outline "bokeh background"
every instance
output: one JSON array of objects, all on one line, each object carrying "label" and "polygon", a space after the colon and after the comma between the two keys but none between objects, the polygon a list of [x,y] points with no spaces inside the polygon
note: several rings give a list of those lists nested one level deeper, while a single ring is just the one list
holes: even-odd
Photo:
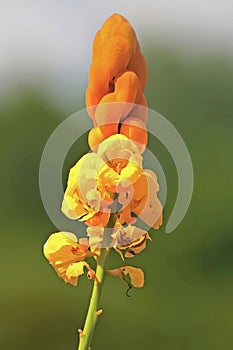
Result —
[{"label": "bokeh background", "polygon": [[[186,143],[193,161],[195,180],[193,198],[188,212],[180,226],[170,235],[165,234],[163,226],[159,231],[150,232],[153,240],[142,254],[130,261],[133,265],[142,267],[147,275],[144,289],[131,291],[131,298],[127,298],[125,285],[114,279],[107,280],[102,301],[104,312],[99,321],[93,343],[93,349],[112,349],[203,350],[231,350],[233,346],[233,278],[232,193],[232,155],[233,49],[232,45],[233,25],[233,6],[230,0],[215,1],[207,0],[188,1],[144,0],[141,4],[134,1],[81,1],[43,0],[36,2],[23,0],[2,2],[0,12],[0,93],[1,217],[1,237],[0,252],[2,273],[0,295],[0,349],[36,350],[42,349],[51,350],[76,349],[78,337],[77,331],[83,324],[91,290],[91,282],[82,277],[77,289],[59,279],[42,255],[42,247],[49,234],[57,230],[49,220],[41,202],[38,183],[38,173],[40,158],[47,139],[55,128],[67,117],[85,106],[84,97],[91,56],[91,46],[94,35],[107,17],[117,11],[129,19],[136,31],[148,64],[149,78],[146,93],[150,107],[164,115],[177,129]],[[163,167],[168,185],[168,195],[164,216],[166,224],[173,207],[177,192],[177,177],[175,167],[169,154],[157,140],[151,138],[150,145]],[[81,146],[74,148],[66,162],[65,177],[77,150],[77,156],[87,151],[85,139]],[[109,264],[114,267],[121,264],[119,257],[113,253]]]}]

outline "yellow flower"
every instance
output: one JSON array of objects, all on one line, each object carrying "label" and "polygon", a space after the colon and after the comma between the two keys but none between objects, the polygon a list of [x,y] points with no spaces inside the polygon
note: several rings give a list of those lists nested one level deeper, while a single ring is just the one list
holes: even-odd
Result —
[{"label": "yellow flower", "polygon": [[97,175],[97,180],[98,186],[104,194],[106,190],[107,191],[115,192],[119,193],[124,192],[128,189],[138,180],[141,175],[142,171],[142,158],[136,145],[124,135],[117,134],[111,136],[102,142],[99,146],[97,153],[105,163],[101,167]]},{"label": "yellow flower", "polygon": [[62,205],[62,211],[68,218],[73,219],[89,220],[94,214],[98,212],[100,205],[100,198],[99,194],[96,189],[96,183],[95,179],[97,170],[100,165],[100,158],[94,153],[88,153],[81,158],[70,170],[68,179],[67,188],[64,195],[64,199]]},{"label": "yellow flower", "polygon": [[83,269],[84,265],[91,273],[92,271],[90,267],[84,260],[88,257],[93,256],[93,253],[89,251],[88,243],[88,239],[80,239],[80,243],[75,235],[69,232],[58,232],[51,235],[50,236],[44,246],[44,254],[47,259],[54,268],[60,278],[62,278],[65,282],[76,286],[78,282],[78,277],[84,273]]},{"label": "yellow flower", "polygon": [[99,146],[98,153],[89,153],[85,155],[71,168],[68,179],[67,188],[64,195],[64,199],[62,205],[62,211],[69,219],[84,221],[89,225],[101,227],[105,227],[108,222],[111,210],[107,207],[113,202],[113,192],[118,193],[128,190],[138,179],[142,172],[142,158],[135,144],[125,136],[116,134],[107,139]]},{"label": "yellow flower", "polygon": [[136,163],[139,167],[142,167],[142,157],[139,152],[136,145],[135,146],[134,142],[125,136],[120,134],[116,134],[109,137],[102,142],[99,146],[97,153],[101,158],[104,162],[113,161],[116,159],[121,158],[119,159],[125,160],[125,164],[126,166],[128,161],[132,161]]},{"label": "yellow flower", "polygon": [[62,205],[62,212],[69,218],[74,220],[77,219],[81,221],[86,221],[87,225],[89,220],[92,225],[106,226],[109,219],[110,211],[107,207],[111,200],[108,198],[102,199],[96,185],[96,175],[100,166],[105,163],[94,153],[88,153],[81,158],[70,170],[68,179],[67,188],[64,195],[64,199]]},{"label": "yellow flower", "polygon": [[127,223],[135,223],[135,219],[130,215],[133,213],[135,214],[150,227],[157,229],[162,223],[162,206],[157,196],[159,188],[156,175],[150,170],[143,170],[141,175],[138,179],[133,185],[133,188],[128,192],[122,193],[120,199],[122,206],[120,213],[119,219],[122,224]]}]

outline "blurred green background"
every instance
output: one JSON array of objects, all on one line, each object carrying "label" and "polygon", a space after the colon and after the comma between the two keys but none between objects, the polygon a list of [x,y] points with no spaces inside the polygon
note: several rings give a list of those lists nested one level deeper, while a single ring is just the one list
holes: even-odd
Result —
[{"label": "blurred green background", "polygon": [[[165,234],[164,229],[174,204],[177,192],[177,177],[175,167],[170,156],[161,144],[154,139],[150,139],[150,146],[163,166],[168,186],[168,195],[164,215],[165,225],[158,231],[151,231],[152,240],[141,254],[127,262],[144,269],[146,277],[145,288],[132,290],[130,299],[125,296],[126,286],[120,281],[110,278],[106,282],[101,307],[105,310],[98,323],[93,343],[93,349],[116,349],[200,350],[231,350],[233,346],[233,278],[232,193],[232,127],[233,69],[232,56],[218,53],[186,54],[182,50],[155,44],[149,41],[143,45],[149,69],[149,80],[146,90],[149,106],[164,115],[177,129],[186,143],[193,161],[195,181],[193,197],[188,212],[180,226],[170,235]],[[66,284],[58,278],[42,254],[42,247],[50,233],[55,232],[56,228],[49,220],[41,202],[38,183],[38,173],[40,158],[47,139],[59,123],[75,111],[84,108],[84,90],[77,91],[77,107],[61,107],[61,102],[39,87],[35,84],[25,84],[1,96],[1,136],[0,140],[1,170],[1,246],[2,275],[0,295],[1,306],[0,349],[35,350],[40,349],[53,350],[76,349],[78,338],[77,329],[83,326],[92,284],[85,278],[80,279],[78,288]],[[119,256],[112,251],[110,266],[114,267],[122,265]],[[87,145],[83,144],[76,152],[86,152]]]}]

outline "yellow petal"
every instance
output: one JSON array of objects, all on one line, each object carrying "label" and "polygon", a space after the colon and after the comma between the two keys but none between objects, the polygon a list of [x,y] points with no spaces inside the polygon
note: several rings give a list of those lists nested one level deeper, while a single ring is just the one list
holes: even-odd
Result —
[{"label": "yellow petal", "polygon": [[132,160],[133,161],[141,167],[142,167],[142,158],[139,152],[137,147],[134,143],[134,142],[129,139],[124,135],[118,134],[116,134],[109,137],[102,142],[99,146],[97,154],[98,154],[104,162],[107,162],[116,159]]},{"label": "yellow petal", "polygon": [[82,221],[85,221],[91,218],[98,212],[100,205],[100,194],[96,190],[96,174],[98,169],[104,162],[94,153],[88,153],[81,158],[70,170],[68,178],[67,187],[64,195],[64,199],[62,205],[62,212],[69,218],[74,220],[78,219]]},{"label": "yellow petal", "polygon": [[70,195],[67,193],[65,193],[63,203],[62,201],[62,206],[61,210],[65,216],[72,220],[75,220],[80,218],[81,217],[82,217],[88,213],[87,208],[86,210],[84,206],[77,198],[75,201],[75,197],[72,193],[72,195]]},{"label": "yellow petal", "polygon": [[88,250],[88,246],[78,243],[77,237],[73,234],[68,232],[58,232],[51,235],[45,244],[43,249],[45,257],[47,258],[49,262],[53,264],[54,268],[57,269],[65,266],[73,262],[82,261],[87,257],[94,255]]},{"label": "yellow petal", "polygon": [[85,154],[84,156],[80,158],[76,164],[70,169],[67,184],[67,188],[73,188],[77,186],[78,175],[80,167],[81,167],[82,163],[86,158],[88,154]]},{"label": "yellow petal", "polygon": [[123,270],[122,271],[126,276],[128,273],[131,281],[131,283],[134,287],[139,288],[143,287],[144,283],[144,273],[140,268],[136,268],[131,266],[125,266]]},{"label": "yellow petal", "polygon": [[[143,287],[144,283],[144,273],[140,268],[136,268],[131,266],[125,266],[120,268],[109,270],[107,270],[107,273],[112,276],[124,280],[129,286],[129,288],[131,284],[134,287],[139,288]],[[129,275],[130,281],[130,283],[123,277],[127,275]]]},{"label": "yellow petal", "polygon": [[89,265],[84,261],[80,262],[78,262],[76,263],[70,264],[66,271],[66,276],[70,279],[72,277],[76,277],[80,276],[84,274],[84,268],[85,266],[88,270],[91,269]]},{"label": "yellow petal", "polygon": [[129,161],[127,165],[122,169],[120,174],[119,174],[110,167],[107,163],[102,166],[97,175],[97,186],[100,191],[102,194],[103,197],[104,195],[104,190],[115,192],[119,192],[123,191],[125,192],[130,186],[136,182],[141,175],[142,171],[142,169],[134,162]]},{"label": "yellow petal", "polygon": [[[157,192],[159,188],[156,175],[150,170],[143,170],[143,182],[146,176],[147,183],[146,190],[146,196],[142,197],[143,198],[136,200],[133,204],[132,200],[132,212],[139,216],[147,225],[151,227],[158,228],[159,224],[162,223],[162,206],[157,196]],[[140,191],[140,186],[135,193],[139,195]]]},{"label": "yellow petal", "polygon": [[138,180],[142,173],[142,170],[135,162],[129,161],[127,166],[124,168],[122,170],[120,174],[120,178],[123,183],[123,181],[127,181],[131,184],[133,184]]},{"label": "yellow petal", "polygon": [[106,195],[104,194],[105,190],[106,190],[114,192],[118,183],[120,182],[120,178],[118,173],[116,173],[113,169],[109,167],[107,163],[105,163],[98,172],[97,177],[97,186],[101,193],[102,197]]},{"label": "yellow petal", "polygon": [[68,232],[58,232],[50,235],[44,246],[44,254],[47,259],[49,255],[54,253],[58,251],[63,247],[69,245],[67,246],[75,247],[78,240],[76,236],[72,233]]}]

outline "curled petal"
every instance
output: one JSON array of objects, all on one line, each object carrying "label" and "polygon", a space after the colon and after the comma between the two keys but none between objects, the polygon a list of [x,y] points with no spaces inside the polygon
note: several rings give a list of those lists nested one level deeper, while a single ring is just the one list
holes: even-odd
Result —
[{"label": "curled petal", "polygon": [[101,199],[99,194],[96,188],[96,174],[98,169],[104,162],[94,153],[88,153],[81,158],[70,170],[67,184],[67,188],[64,195],[64,199],[62,205],[62,212],[69,218],[74,220],[77,219],[84,221],[88,220],[94,216],[99,210],[101,205]]},{"label": "curled petal", "polygon": [[128,225],[127,227],[121,227],[116,230],[115,231],[112,235],[115,239],[115,245],[118,247],[123,247],[121,248],[127,247],[134,242],[135,242],[147,233],[147,232],[135,226]]},{"label": "curled petal", "polygon": [[[144,170],[143,172],[145,176],[143,180],[147,179],[146,180],[147,184],[144,189],[144,193],[142,192],[142,188],[138,182],[135,187],[136,192],[138,197],[132,204],[132,212],[139,216],[147,225],[154,228],[158,228],[162,221],[162,206],[157,196],[157,192],[159,188],[156,175],[152,171],[148,170]],[[143,195],[140,200],[140,194]]]},{"label": "curled petal", "polygon": [[87,257],[92,256],[92,253],[88,249],[88,245],[83,245],[79,243],[77,237],[73,233],[67,232],[58,232],[51,235],[46,242],[44,246],[44,256],[48,259],[50,263],[57,265],[67,263],[84,260]]},{"label": "curled petal", "polygon": [[[110,275],[114,277],[122,279],[124,281],[128,284],[129,288],[134,287],[139,288],[143,287],[144,283],[144,273],[140,268],[136,268],[131,266],[123,266],[123,267],[115,269],[109,270],[106,272]],[[129,275],[130,282],[127,281],[125,277],[127,275]]]},{"label": "curled petal", "polygon": [[130,280],[133,287],[139,288],[143,287],[144,283],[144,275],[143,271],[139,268],[137,268],[130,266],[125,266],[122,271],[126,276],[127,274],[130,276]]},{"label": "curled petal", "polygon": [[106,209],[105,211],[101,212],[99,212],[93,215],[90,219],[86,220],[86,224],[92,226],[94,226],[102,228],[106,226],[109,220],[110,216],[110,209]]},{"label": "curled petal", "polygon": [[120,254],[122,257],[122,251],[125,251],[125,256],[126,258],[130,258],[138,254],[143,250],[144,250],[146,246],[146,242],[148,239],[151,240],[149,234],[145,231],[139,228],[134,226],[129,225],[126,227],[122,227],[115,231],[112,235],[114,239],[114,247]]},{"label": "curled petal", "polygon": [[128,246],[126,250],[125,255],[126,258],[130,258],[138,254],[143,250],[146,248],[146,244],[147,240],[151,240],[151,239],[148,233],[146,233],[137,240],[133,242]]},{"label": "curled petal", "polygon": [[121,174],[119,174],[111,168],[106,164],[100,170],[97,175],[97,186],[102,195],[102,196],[106,197],[106,191],[114,192],[118,192],[119,193],[127,191],[127,190],[140,176],[142,172],[142,169],[136,166],[135,163],[129,162],[127,166],[121,171]]},{"label": "curled petal", "polygon": [[123,187],[126,187],[128,185],[124,185],[124,182],[128,181],[130,184],[134,184],[141,175],[142,171],[142,170],[135,162],[129,161],[126,167],[122,169],[120,176],[121,183]]},{"label": "curled petal", "polygon": [[81,261],[83,262],[79,262],[71,264],[70,264],[66,271],[67,281],[68,282],[74,285],[77,285],[78,281],[78,277],[84,274],[84,268],[85,266],[88,270],[88,276],[93,276],[95,275],[93,270],[90,267],[85,261]]},{"label": "curled petal", "polygon": [[136,146],[133,141],[129,140],[126,136],[118,134],[111,136],[102,142],[99,146],[97,154],[101,158],[104,163],[99,170],[97,176],[97,187],[104,196],[105,191],[118,192],[125,191],[126,186],[131,186],[131,184],[135,183],[140,176],[142,172],[142,158]]},{"label": "curled petal", "polygon": [[88,249],[88,239],[83,239],[79,240],[84,244],[79,243],[76,236],[74,234],[67,232],[58,232],[51,235],[47,241],[44,246],[44,254],[47,259],[54,268],[60,278],[62,278],[66,283],[70,283],[77,286],[77,276],[74,276],[68,272],[67,275],[67,270],[69,271],[71,265],[78,262],[83,262],[85,266],[84,259],[85,259],[94,255],[95,254]]},{"label": "curled petal", "polygon": [[125,160],[125,163],[123,163],[121,169],[127,164],[127,161],[131,161],[136,163],[138,166],[142,168],[142,158],[134,142],[129,139],[124,135],[118,134],[109,137],[105,140],[99,146],[98,151],[97,153],[104,162],[108,162],[116,159],[120,159]]}]

